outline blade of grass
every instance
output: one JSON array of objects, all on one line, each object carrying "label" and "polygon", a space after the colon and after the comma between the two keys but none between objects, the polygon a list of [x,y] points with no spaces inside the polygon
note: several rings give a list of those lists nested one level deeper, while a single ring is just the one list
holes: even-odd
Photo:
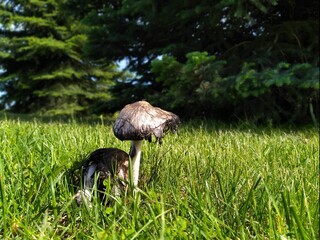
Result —
[{"label": "blade of grass", "polygon": [[291,213],[292,211],[293,218],[294,218],[296,222],[298,227],[298,231],[300,235],[301,239],[305,240],[309,239],[300,219],[297,213],[296,208],[295,206],[291,205],[290,208]]},{"label": "blade of grass", "polygon": [[138,237],[140,233],[146,229],[149,225],[159,218],[163,216],[161,215],[164,215],[169,212],[173,210],[173,208],[172,208],[170,209],[169,209],[161,213],[154,218],[150,220],[142,227],[131,237],[132,240]]}]

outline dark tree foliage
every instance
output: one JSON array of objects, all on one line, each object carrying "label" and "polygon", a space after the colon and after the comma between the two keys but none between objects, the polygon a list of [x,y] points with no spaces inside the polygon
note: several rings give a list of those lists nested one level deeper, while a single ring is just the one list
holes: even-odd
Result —
[{"label": "dark tree foliage", "polygon": [[319,116],[318,108],[319,104],[318,92],[319,88],[319,69],[307,63],[297,64],[279,63],[276,67],[260,69],[257,63],[244,63],[240,72],[236,75],[227,74],[224,70],[228,62],[219,60],[214,56],[210,56],[205,52],[193,52],[186,55],[187,59],[186,63],[182,63],[172,56],[165,56],[160,60],[153,61],[152,66],[152,70],[157,76],[156,81],[163,83],[164,88],[163,92],[149,97],[152,101],[157,101],[162,105],[166,105],[173,109],[181,115],[196,116],[204,116],[225,119],[231,116],[242,118],[245,116],[253,120],[259,121],[290,122],[302,122],[308,120],[312,120],[316,123],[316,116]]},{"label": "dark tree foliage", "polygon": [[106,92],[116,72],[115,67],[110,65],[96,65],[84,57],[83,49],[87,39],[84,26],[62,11],[61,7],[64,1],[60,0],[31,0],[27,1],[11,0],[1,1],[0,10],[0,75],[1,109],[6,108],[11,111],[22,113],[69,114],[74,114],[91,112],[98,100],[108,100],[110,95]]},{"label": "dark tree foliage", "polygon": [[140,1],[110,1],[106,4],[100,6],[98,11],[91,10],[86,21],[95,26],[90,33],[90,55],[96,58],[106,58],[114,60],[129,58],[131,68],[141,74],[148,73],[150,61],[163,54],[169,54],[186,61],[185,56],[188,52],[199,51],[205,51],[212,55],[228,58],[234,53],[241,51],[241,56],[236,57],[241,59],[269,57],[270,54],[275,58],[291,62],[316,61],[314,55],[318,50],[317,41],[318,31],[318,1],[310,1],[306,3],[302,1],[282,1],[274,5],[277,1],[271,1],[265,6],[259,1],[235,1],[215,1],[156,1],[144,0]]},{"label": "dark tree foliage", "polygon": [[[129,60],[128,69],[135,73],[135,77],[119,82],[111,89],[115,100],[108,105],[119,109],[124,103],[145,98],[193,116],[202,115],[208,116],[215,111],[224,112],[228,115],[237,115],[242,117],[248,112],[244,109],[258,109],[262,102],[270,97],[275,101],[270,108],[273,112],[270,116],[278,121],[300,114],[299,105],[304,102],[303,111],[311,106],[308,102],[317,105],[319,101],[316,93],[319,84],[310,84],[318,77],[319,31],[319,1],[258,1],[199,1],[195,0],[181,1],[157,1],[147,0],[133,1],[129,0],[125,1],[94,2],[96,9],[87,1],[82,1],[78,7],[80,14],[92,28],[89,34],[88,54],[94,59]],[[193,72],[200,70],[196,63],[191,70],[190,56],[192,52],[206,52],[208,59],[212,56],[222,63],[217,71],[217,65],[207,64],[207,81],[199,80]],[[212,88],[218,76],[225,81],[223,87],[227,94],[216,98],[217,89],[204,97],[198,94],[207,86]],[[169,55],[180,65],[180,72],[169,72],[172,66],[164,61],[160,69],[154,66],[151,72],[151,63]],[[270,80],[278,78],[285,84],[265,84],[263,76]],[[306,80],[309,88],[297,89],[302,86],[295,83],[297,78],[299,82]],[[245,91],[254,82],[258,82],[255,92]],[[289,81],[282,77],[282,71],[288,71]],[[300,69],[304,76],[312,76],[312,79],[300,78]],[[170,75],[166,79],[159,77],[159,74]],[[285,70],[281,70],[282,63],[289,68]],[[300,103],[291,99],[303,99]],[[277,118],[278,112],[283,112]],[[191,107],[192,111],[185,111]],[[222,109],[231,111],[219,111]],[[272,69],[276,70],[271,74]]]}]

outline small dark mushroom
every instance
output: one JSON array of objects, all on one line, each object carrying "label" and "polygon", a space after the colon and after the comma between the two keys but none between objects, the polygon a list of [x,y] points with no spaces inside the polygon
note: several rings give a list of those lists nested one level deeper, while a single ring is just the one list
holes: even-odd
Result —
[{"label": "small dark mushroom", "polygon": [[113,186],[111,192],[115,195],[119,195],[120,191],[124,191],[126,186],[129,179],[129,173],[128,169],[129,165],[129,155],[125,152],[119,149],[115,148],[102,148],[96,150],[89,155],[89,157],[85,159],[82,165],[83,173],[82,185],[82,189],[78,191],[75,197],[78,204],[79,205],[83,202],[83,195],[88,202],[90,202],[92,197],[92,189],[94,185],[94,177],[97,173],[97,187],[99,191],[102,199],[104,196],[105,188],[104,180],[110,180]]}]

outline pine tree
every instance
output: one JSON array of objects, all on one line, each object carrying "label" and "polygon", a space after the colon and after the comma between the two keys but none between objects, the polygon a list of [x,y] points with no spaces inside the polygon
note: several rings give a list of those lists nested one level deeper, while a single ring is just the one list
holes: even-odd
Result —
[{"label": "pine tree", "polygon": [[62,11],[63,0],[8,0],[0,3],[0,85],[1,109],[6,108],[14,112],[26,113],[65,114],[74,114],[87,113],[92,110],[97,102],[109,99],[108,88],[117,74],[116,65],[103,65],[90,62],[84,56],[84,47],[87,39],[84,26]]}]

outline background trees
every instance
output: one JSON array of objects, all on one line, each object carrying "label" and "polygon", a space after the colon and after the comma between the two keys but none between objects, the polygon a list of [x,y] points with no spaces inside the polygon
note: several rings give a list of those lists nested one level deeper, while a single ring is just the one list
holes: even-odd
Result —
[{"label": "background trees", "polygon": [[215,56],[210,56],[205,52],[193,52],[186,55],[187,61],[184,63],[179,62],[175,57],[169,56],[165,56],[160,60],[153,61],[151,70],[157,75],[156,81],[163,83],[163,87],[165,94],[160,93],[153,96],[148,97],[155,101],[161,101],[161,105],[167,105],[174,109],[182,114],[186,113],[190,116],[204,116],[225,119],[230,119],[230,117],[249,118],[253,120],[263,122],[267,121],[282,122],[303,122],[308,119],[316,122],[318,111],[314,108],[319,105],[318,91],[319,87],[319,69],[308,63],[291,64],[282,62],[273,67],[268,67],[260,68],[257,63],[249,62],[244,62],[241,69],[238,74],[234,75],[226,73],[227,61],[218,60]]},{"label": "background trees", "polygon": [[114,98],[125,94],[125,101],[114,101],[118,108],[127,102],[145,98],[175,111],[182,115],[195,116],[228,117],[232,116],[253,118],[264,121],[268,119],[278,122],[289,121],[294,122],[314,118],[318,113],[313,112],[319,104],[318,90],[319,86],[318,54],[319,28],[319,3],[315,1],[304,2],[300,1],[195,1],[112,1],[100,6],[98,11],[92,10],[85,17],[86,21],[95,26],[89,33],[89,55],[97,60],[105,58],[114,60],[127,59],[129,70],[136,73],[136,78],[127,79],[123,82],[118,82],[112,90]]},{"label": "background trees", "polygon": [[[264,1],[200,1],[196,0],[180,1],[164,1],[142,0],[110,1],[66,0],[59,2],[59,17],[69,16],[63,19],[75,35],[80,33],[83,40],[77,48],[79,54],[78,59],[86,59],[86,61],[75,61],[81,68],[85,65],[84,77],[79,77],[78,86],[85,79],[97,88],[95,79],[88,72],[89,68],[105,66],[99,64],[126,60],[128,64],[126,69],[132,74],[120,78],[116,76],[112,85],[103,85],[106,90],[98,103],[100,112],[113,112],[127,103],[145,98],[154,103],[175,111],[185,117],[201,116],[227,118],[233,117],[240,118],[248,117],[264,121],[268,119],[276,122],[317,120],[319,105],[319,57],[319,1],[278,1],[274,0]],[[103,83],[116,75],[112,74],[99,78]],[[64,42],[73,38],[65,37]],[[95,98],[91,98],[92,102],[97,102]],[[105,73],[111,73],[109,68]]]},{"label": "background trees", "polygon": [[102,100],[106,101],[110,95],[107,89],[116,73],[115,65],[97,65],[84,56],[84,46],[87,40],[84,26],[62,11],[62,0],[32,0],[28,1],[10,0],[1,2],[0,9],[1,16],[0,21],[0,64],[1,68],[0,77],[0,91],[2,91],[1,104],[2,108],[8,108],[12,111],[25,113],[72,114],[89,112],[97,102]]}]

